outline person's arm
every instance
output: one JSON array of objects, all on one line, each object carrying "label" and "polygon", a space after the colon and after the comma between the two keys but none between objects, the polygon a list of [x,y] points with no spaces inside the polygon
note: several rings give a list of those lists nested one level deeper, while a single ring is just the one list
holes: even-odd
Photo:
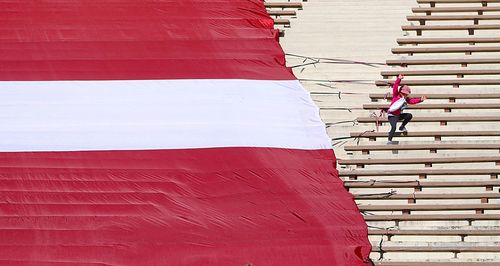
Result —
[{"label": "person's arm", "polygon": [[419,98],[411,98],[407,100],[407,103],[410,104],[417,104],[423,102],[427,97],[425,96],[423,96]]},{"label": "person's arm", "polygon": [[403,76],[405,75],[399,74],[394,84],[393,85],[393,97],[397,95],[398,95],[399,91],[399,86],[401,82],[401,80],[405,77]]}]

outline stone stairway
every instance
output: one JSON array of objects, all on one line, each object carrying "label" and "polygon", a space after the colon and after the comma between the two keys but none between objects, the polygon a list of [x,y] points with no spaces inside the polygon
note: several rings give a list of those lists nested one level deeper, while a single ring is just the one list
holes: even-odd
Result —
[{"label": "stone stairway", "polygon": [[[476,26],[500,24],[500,17],[476,17],[483,15],[500,15],[498,1],[450,0],[420,1],[311,1],[303,4],[304,9],[282,41],[285,51],[289,54],[288,62],[319,105],[339,161],[340,174],[346,181],[346,186],[354,195],[369,226],[369,234],[374,248],[371,258],[379,265],[471,265],[476,262],[485,265],[500,265],[500,199],[499,186],[500,100],[498,96],[500,85],[500,55],[494,48],[500,46],[500,29],[482,29]],[[399,145],[387,146],[386,132],[389,128],[385,118],[377,118],[380,108],[387,105],[386,94],[396,75],[402,71],[407,75],[404,81],[411,86],[414,94],[430,96],[426,102],[406,111],[413,113],[414,119],[408,126],[409,134],[398,134]],[[427,28],[409,28],[408,25],[422,24],[423,19]],[[479,14],[476,8],[486,6],[492,9]],[[486,62],[466,61],[490,59]],[[456,12],[438,9],[447,7]]]}]

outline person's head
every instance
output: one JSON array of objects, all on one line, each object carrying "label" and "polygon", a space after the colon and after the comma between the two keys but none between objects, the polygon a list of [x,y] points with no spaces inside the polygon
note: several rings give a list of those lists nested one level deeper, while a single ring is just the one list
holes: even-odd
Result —
[{"label": "person's head", "polygon": [[409,86],[405,85],[400,88],[400,93],[403,97],[407,97],[411,94],[411,90]]}]

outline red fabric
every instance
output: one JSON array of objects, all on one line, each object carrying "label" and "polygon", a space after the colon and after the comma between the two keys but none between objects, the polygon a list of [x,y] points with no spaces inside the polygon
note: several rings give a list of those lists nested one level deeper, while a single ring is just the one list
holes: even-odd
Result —
[{"label": "red fabric", "polygon": [[265,148],[221,148],[209,149],[145,151],[6,153],[0,153],[0,176],[1,180],[0,201],[0,240],[2,247],[0,261],[7,262],[20,261],[26,263],[38,262],[99,263],[110,265],[248,265],[362,265],[370,249],[367,239],[367,229],[351,195],[346,191],[334,168],[333,152],[329,150],[308,151]]},{"label": "red fabric", "polygon": [[85,80],[134,79],[235,79],[292,80],[296,78],[285,65],[284,54],[276,39],[277,32],[273,27],[273,19],[269,17],[261,0],[205,1],[196,0],[154,1],[30,1],[0,2],[0,80]]},{"label": "red fabric", "polygon": [[[402,98],[402,96],[399,92],[399,87],[401,80],[400,78],[397,78],[392,88],[393,90],[393,95],[391,103],[389,107],[397,101]],[[409,104],[417,104],[422,102],[422,99],[420,98],[407,98],[406,101]],[[398,109],[392,112],[388,112],[388,113],[393,115],[398,116],[401,114],[401,109]]]},{"label": "red fabric", "polygon": [[[367,236],[367,228],[351,196],[344,188],[335,168],[335,156],[331,150],[315,150],[311,151],[264,148],[219,148],[211,149],[146,151],[48,152],[0,153],[0,265],[9,265],[240,265],[365,265],[371,249]],[[44,1],[0,1],[0,80],[34,80],[195,79],[224,79],[295,80],[294,76],[284,65],[284,55],[277,41],[272,19],[268,16],[261,0],[154,0]]]}]

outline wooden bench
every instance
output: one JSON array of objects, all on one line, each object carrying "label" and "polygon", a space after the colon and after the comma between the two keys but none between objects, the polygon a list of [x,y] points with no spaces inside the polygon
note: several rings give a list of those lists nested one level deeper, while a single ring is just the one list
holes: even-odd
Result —
[{"label": "wooden bench", "polygon": [[458,262],[460,261],[454,262],[434,262],[424,261],[412,262],[404,261],[406,262],[390,261],[377,261],[373,263],[376,266],[498,266],[498,262]]},{"label": "wooden bench", "polygon": [[408,44],[418,45],[419,44],[436,44],[467,43],[471,44],[480,43],[500,43],[500,38],[477,38],[472,37],[466,38],[425,38],[421,37],[423,38],[399,38],[397,39],[397,43],[401,45]]},{"label": "wooden bench", "polygon": [[500,58],[490,58],[474,59],[462,58],[460,59],[406,59],[386,60],[386,64],[391,66],[398,65],[404,67],[410,65],[450,65],[457,64],[461,65],[465,67],[470,64],[500,64]]},{"label": "wooden bench", "polygon": [[500,180],[476,181],[445,182],[439,181],[422,181],[418,180],[412,181],[402,181],[380,180],[381,181],[373,180],[368,181],[344,181],[344,185],[347,189],[356,188],[414,188],[418,191],[420,191],[424,188],[428,188],[463,187],[488,187],[492,188],[488,191],[492,191],[494,186],[500,186]]},{"label": "wooden bench", "polygon": [[[455,102],[456,99],[500,99],[500,93],[463,93],[461,94],[425,94],[428,99],[449,99],[450,102]],[[389,101],[391,100],[391,96],[384,93],[372,93],[368,96],[374,101],[381,99],[385,99]],[[424,94],[412,94],[413,97],[419,97],[424,96]],[[395,71],[396,74],[402,71]]]},{"label": "wooden bench", "polygon": [[441,3],[445,4],[470,3],[500,3],[500,0],[417,0],[417,3],[420,4],[424,4]]},{"label": "wooden bench", "polygon": [[426,48],[418,47],[412,47],[392,48],[391,50],[393,54],[405,54],[412,55],[416,53],[464,53],[467,55],[471,55],[472,53],[487,52],[500,52],[500,47],[481,47],[467,46],[465,47],[424,47]]},{"label": "wooden bench", "polygon": [[[425,86],[432,85],[436,86],[449,85],[453,85],[454,87],[458,87],[461,85],[500,85],[500,79],[464,79],[460,78],[458,79],[449,79],[427,80],[405,80],[407,79],[401,81],[401,85],[420,86]],[[374,83],[378,86],[388,86],[393,84],[395,82],[392,80],[378,80]]]},{"label": "wooden bench", "polygon": [[274,16],[278,17],[285,16],[296,16],[296,14],[297,14],[295,10],[269,10],[267,11],[270,16]]},{"label": "wooden bench", "polygon": [[436,153],[438,149],[439,150],[487,150],[491,149],[500,150],[500,143],[484,143],[462,144],[458,143],[448,144],[435,143],[431,144],[416,144],[394,145],[362,145],[346,146],[343,148],[347,151],[361,151],[365,154],[369,154],[373,151],[390,151],[413,150],[428,150],[432,153]]},{"label": "wooden bench", "polygon": [[[423,104],[413,105],[408,105],[406,109],[416,109],[420,110],[425,109],[425,110],[436,109],[442,109],[446,112],[450,112],[454,109],[500,109],[500,103],[479,103],[475,104],[455,103],[431,104],[427,104]],[[385,103],[376,103],[374,104],[364,104],[362,109],[371,110],[388,109],[389,104]],[[336,107],[332,107],[322,106],[321,109],[324,110],[336,109]]]},{"label": "wooden bench", "polygon": [[498,165],[500,165],[500,156],[478,156],[476,157],[441,157],[431,158],[427,157],[423,158],[404,158],[382,159],[339,159],[338,162],[339,165],[355,165],[362,168],[366,165],[380,165],[403,164],[425,164],[426,167],[432,167],[432,164],[451,163],[475,163],[490,162],[494,162]]},{"label": "wooden bench", "polygon": [[434,25],[430,26],[424,25],[408,25],[402,26],[402,30],[407,31],[416,31],[417,36],[421,36],[423,31],[437,31],[460,30],[467,30],[470,35],[474,35],[475,30],[495,30],[500,29],[500,24],[488,24],[486,25]]},{"label": "wooden bench", "polygon": [[454,230],[441,230],[437,229],[423,230],[389,230],[373,229],[369,229],[368,232],[369,235],[374,235],[387,236],[387,240],[390,241],[393,236],[459,236],[464,243],[466,237],[471,236],[500,236],[500,230],[491,229],[477,230],[463,230],[458,229]]},{"label": "wooden bench", "polygon": [[[500,193],[496,192],[478,193],[451,193],[447,194],[439,193],[419,193],[405,194],[368,194],[362,195],[358,194],[354,194],[354,198],[357,200],[413,200],[409,203],[415,203],[414,200],[421,199],[436,199],[440,200],[451,199],[481,199],[482,203],[487,203],[487,199],[500,199]],[[400,205],[403,206],[408,206],[406,205]]]},{"label": "wooden bench", "polygon": [[[479,70],[471,69],[453,69],[451,70],[399,70],[381,71],[381,75],[382,75],[384,79],[388,79],[389,77],[396,76],[400,74],[404,74],[406,76],[430,76],[451,75],[455,75],[459,78],[463,78],[466,75],[500,75],[500,69],[484,69]],[[499,93],[495,95],[500,95]]]},{"label": "wooden bench", "polygon": [[349,170],[351,171],[343,170],[339,170],[339,176],[350,177],[348,178],[352,180],[356,180],[360,176],[407,176],[418,175],[420,179],[426,179],[428,175],[452,176],[455,175],[490,175],[491,179],[498,179],[498,175],[500,174],[500,168],[489,169],[485,168],[467,169],[439,169],[425,168],[423,169],[408,169],[402,170],[396,169],[389,171],[385,170]]},{"label": "wooden bench", "polygon": [[470,246],[461,246],[451,244],[453,245],[447,246],[438,245],[440,246],[384,246],[381,251],[379,247],[373,247],[372,252],[381,252],[379,251],[388,252],[451,252],[455,253],[468,252],[500,252],[500,246],[476,246],[478,245]]},{"label": "wooden bench", "polygon": [[274,19],[274,23],[275,25],[279,25],[287,27],[291,26],[290,25],[290,20],[286,19]]},{"label": "wooden bench", "polygon": [[422,7],[412,8],[412,12],[415,13],[426,13],[426,15],[430,15],[433,13],[451,13],[472,12],[477,12],[479,16],[480,15],[481,15],[485,12],[495,12],[500,11],[500,7],[497,6],[493,7],[486,7],[482,6],[484,7]]},{"label": "wooden bench", "polygon": [[[413,117],[412,122],[439,122],[441,126],[445,126],[450,122],[500,122],[500,116],[475,116],[472,115],[468,116],[417,116]],[[374,117],[359,117],[355,120],[359,123],[374,123],[378,122],[379,124],[383,124],[389,122],[385,119],[377,119]],[[325,125],[328,127],[333,123],[326,121]]]},{"label": "wooden bench", "polygon": [[418,215],[414,214],[412,215],[365,215],[364,217],[365,221],[393,221],[397,224],[401,221],[458,221],[462,220],[472,222],[470,221],[485,220],[500,220],[500,214],[456,214],[434,215]]},{"label": "wooden bench", "polygon": [[[416,192],[411,194],[391,194],[387,193],[371,194],[354,194],[354,198],[357,200],[368,200],[372,201],[377,200],[408,200],[408,204],[390,205],[359,205],[360,210],[365,211],[403,211],[403,214],[410,214],[410,211],[420,211],[467,210],[476,210],[476,214],[484,214],[484,210],[498,210],[499,204],[488,203],[489,199],[500,199],[500,193],[495,192],[481,193],[448,193],[450,194],[436,193],[436,194]],[[454,199],[477,199],[481,201],[481,204],[451,204],[453,205],[445,204],[441,205],[437,204],[428,205],[418,204],[420,205],[415,204],[417,200],[451,200]],[[495,207],[480,207],[482,206],[497,206]],[[434,205],[437,208],[431,209],[428,208],[433,208]],[[460,209],[464,207],[468,207],[465,209]]]},{"label": "wooden bench", "polygon": [[[443,137],[460,137],[483,136],[500,136],[500,131],[415,131],[403,133],[397,131],[395,135],[397,137],[434,137],[434,141],[441,141]],[[362,138],[367,138],[371,141],[376,141],[377,137],[387,138],[387,132],[351,132],[350,135],[351,137]]]},{"label": "wooden bench", "polygon": [[264,4],[266,8],[280,8],[284,9],[287,8],[291,8],[302,9],[302,3],[298,2],[265,2]]},{"label": "wooden bench", "polygon": [[357,205],[361,212],[362,211],[374,212],[377,211],[400,211],[404,214],[411,214],[412,211],[437,211],[441,212],[446,211],[465,211],[469,210],[474,211],[478,214],[483,214],[485,210],[500,210],[500,204],[481,203],[483,204],[418,204],[409,204],[387,205]]},{"label": "wooden bench", "polygon": [[[404,214],[400,215],[366,215],[362,217],[368,222],[375,221],[393,221],[397,227],[401,221],[467,221],[471,226],[473,221],[485,221],[483,220],[491,221],[500,220],[500,214],[461,214],[427,215],[413,214],[411,215]],[[499,246],[495,248],[500,248]]]},{"label": "wooden bench", "polygon": [[487,6],[488,3],[500,3],[500,0],[417,0],[417,3],[420,4],[430,4],[431,7],[434,7],[436,3],[443,4],[455,4],[474,3],[480,3],[484,6]]},{"label": "wooden bench", "polygon": [[[436,104],[428,104],[422,103],[424,104],[412,105],[408,105],[407,109],[442,109],[446,112],[451,112],[452,109],[500,109],[500,103],[491,103],[469,104],[456,103]],[[386,109],[390,106],[386,103],[380,103],[376,104],[364,104],[362,108],[369,110],[373,110]]]},{"label": "wooden bench", "polygon": [[451,236],[458,235],[469,236],[500,236],[500,230],[491,229],[481,230],[462,230],[458,229],[452,230],[387,230],[373,229],[369,229],[368,232],[369,235],[405,235],[409,236],[411,235],[415,236],[422,235],[428,235]]},{"label": "wooden bench", "polygon": [[407,16],[407,20],[410,21],[419,21],[420,25],[425,25],[427,21],[455,21],[472,20],[476,26],[477,25],[478,25],[480,20],[500,20],[500,15],[470,15],[448,16],[440,16],[434,15],[436,16]]}]

